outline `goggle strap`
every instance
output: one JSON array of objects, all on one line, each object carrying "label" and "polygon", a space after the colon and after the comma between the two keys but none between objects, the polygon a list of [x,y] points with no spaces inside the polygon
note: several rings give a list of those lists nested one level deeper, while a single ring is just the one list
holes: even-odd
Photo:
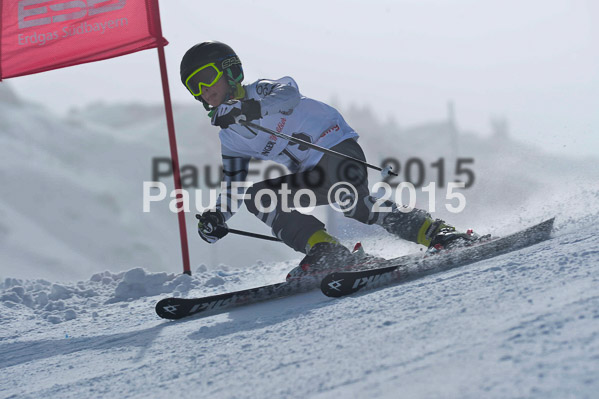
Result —
[{"label": "goggle strap", "polygon": [[236,86],[236,88],[234,92],[234,99],[241,99],[245,97],[245,90],[243,86],[239,83],[237,83]]}]

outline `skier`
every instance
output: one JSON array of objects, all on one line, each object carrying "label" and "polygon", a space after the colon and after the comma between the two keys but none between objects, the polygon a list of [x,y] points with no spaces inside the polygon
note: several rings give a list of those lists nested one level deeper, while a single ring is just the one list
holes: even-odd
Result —
[{"label": "skier", "polygon": [[[351,200],[357,204],[344,212],[345,216],[366,224],[377,224],[398,237],[432,248],[448,247],[452,243],[473,240],[473,235],[457,232],[455,228],[419,209],[401,213],[396,203],[385,201],[379,206],[391,208],[391,212],[381,212],[374,206],[377,199],[369,193],[366,167],[354,161],[341,159],[241,125],[240,121],[250,121],[268,128],[364,161],[365,156],[358,142],[358,135],[346,122],[337,110],[323,103],[301,95],[295,81],[289,77],[273,80],[260,79],[248,85],[241,85],[244,78],[241,62],[232,48],[222,42],[208,41],[192,46],[182,58],[180,69],[182,83],[195,98],[203,104],[213,125],[220,127],[220,137],[224,177],[227,189],[219,195],[215,208],[198,215],[198,233],[206,242],[213,243],[228,234],[227,222],[233,214],[232,193],[233,183],[246,181],[250,158],[275,161],[284,165],[293,173],[284,176],[255,183],[246,192],[244,201],[248,210],[269,226],[276,237],[295,250],[306,254],[300,265],[316,269],[324,266],[341,265],[350,260],[351,252],[326,231],[324,224],[314,216],[283,208],[285,204],[293,204],[292,199],[299,189],[309,189],[316,195],[316,205],[329,204],[328,190],[337,182],[350,182],[357,190],[357,198],[351,196],[343,198],[343,202]],[[263,189],[270,190],[275,196],[261,195],[257,204],[255,195]],[[301,196],[301,206],[308,206],[309,197]],[[287,191],[281,190],[286,183]]]}]

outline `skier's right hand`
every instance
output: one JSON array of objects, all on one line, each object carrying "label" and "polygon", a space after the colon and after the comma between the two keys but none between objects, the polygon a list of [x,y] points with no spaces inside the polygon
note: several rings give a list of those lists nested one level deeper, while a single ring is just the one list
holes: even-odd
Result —
[{"label": "skier's right hand", "polygon": [[224,129],[233,124],[237,124],[241,121],[250,121],[262,118],[261,111],[261,106],[259,101],[251,99],[242,101],[234,100],[225,102],[217,107],[211,121],[212,125],[218,126]]},{"label": "skier's right hand", "polygon": [[214,243],[228,234],[228,228],[225,222],[224,215],[218,210],[209,210],[201,214],[196,214],[196,218],[198,219],[198,233],[203,240],[209,243]]}]

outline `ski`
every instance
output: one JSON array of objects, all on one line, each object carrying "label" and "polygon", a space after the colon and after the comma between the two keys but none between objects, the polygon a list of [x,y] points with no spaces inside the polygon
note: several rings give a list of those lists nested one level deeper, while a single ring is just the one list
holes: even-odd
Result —
[{"label": "ski", "polygon": [[173,297],[161,299],[155,306],[156,313],[162,318],[169,319],[179,319],[189,316],[199,314],[203,316],[213,315],[225,312],[234,307],[256,303],[269,299],[280,298],[305,292],[315,289],[319,286],[321,278],[327,273],[322,274],[300,279],[295,279],[283,282],[232,292],[197,298],[177,298]]},{"label": "ski", "polygon": [[198,314],[208,316],[226,312],[232,308],[256,303],[267,300],[285,297],[313,290],[319,286],[325,295],[335,297],[348,295],[366,287],[373,288],[396,282],[402,282],[492,257],[538,243],[548,238],[553,225],[553,218],[540,224],[514,234],[468,247],[424,258],[419,254],[407,255],[389,260],[379,259],[365,259],[364,262],[352,265],[353,271],[339,271],[331,273],[324,272],[290,278],[288,281],[232,292],[197,298],[164,298],[155,305],[156,312],[162,319],[177,319]]},{"label": "ski", "polygon": [[504,237],[484,242],[471,246],[445,252],[426,257],[405,262],[405,257],[378,262],[377,267],[365,270],[353,271],[339,271],[328,274],[321,282],[321,289],[324,294],[330,297],[339,297],[352,294],[363,289],[370,289],[415,279],[431,274],[480,261],[530,246],[548,239],[553,228],[554,217],[536,225]]},{"label": "ski", "polygon": [[[201,313],[202,317],[226,312],[232,308],[256,303],[267,300],[285,297],[310,291],[318,288],[323,277],[327,275],[330,271],[320,271],[302,274],[300,266],[298,271],[289,273],[285,282],[278,283],[232,292],[197,298],[181,298],[171,297],[160,300],[155,306],[156,314],[162,318],[175,320]],[[378,261],[370,258],[354,266],[347,266],[347,271],[354,267],[375,267]],[[416,255],[410,255],[400,259],[411,259]]]}]

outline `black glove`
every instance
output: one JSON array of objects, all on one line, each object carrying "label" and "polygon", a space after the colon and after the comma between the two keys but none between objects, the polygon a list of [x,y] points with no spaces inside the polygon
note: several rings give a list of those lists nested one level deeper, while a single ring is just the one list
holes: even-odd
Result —
[{"label": "black glove", "polygon": [[236,124],[243,120],[248,121],[259,119],[261,118],[261,106],[259,101],[251,99],[243,101],[234,100],[228,101],[218,106],[213,115],[211,121],[212,125],[218,126],[222,128],[226,128],[232,124]]},{"label": "black glove", "polygon": [[224,214],[217,210],[209,210],[201,214],[196,214],[196,218],[198,219],[198,233],[203,240],[209,243],[214,243],[228,234],[228,228],[225,222]]}]

